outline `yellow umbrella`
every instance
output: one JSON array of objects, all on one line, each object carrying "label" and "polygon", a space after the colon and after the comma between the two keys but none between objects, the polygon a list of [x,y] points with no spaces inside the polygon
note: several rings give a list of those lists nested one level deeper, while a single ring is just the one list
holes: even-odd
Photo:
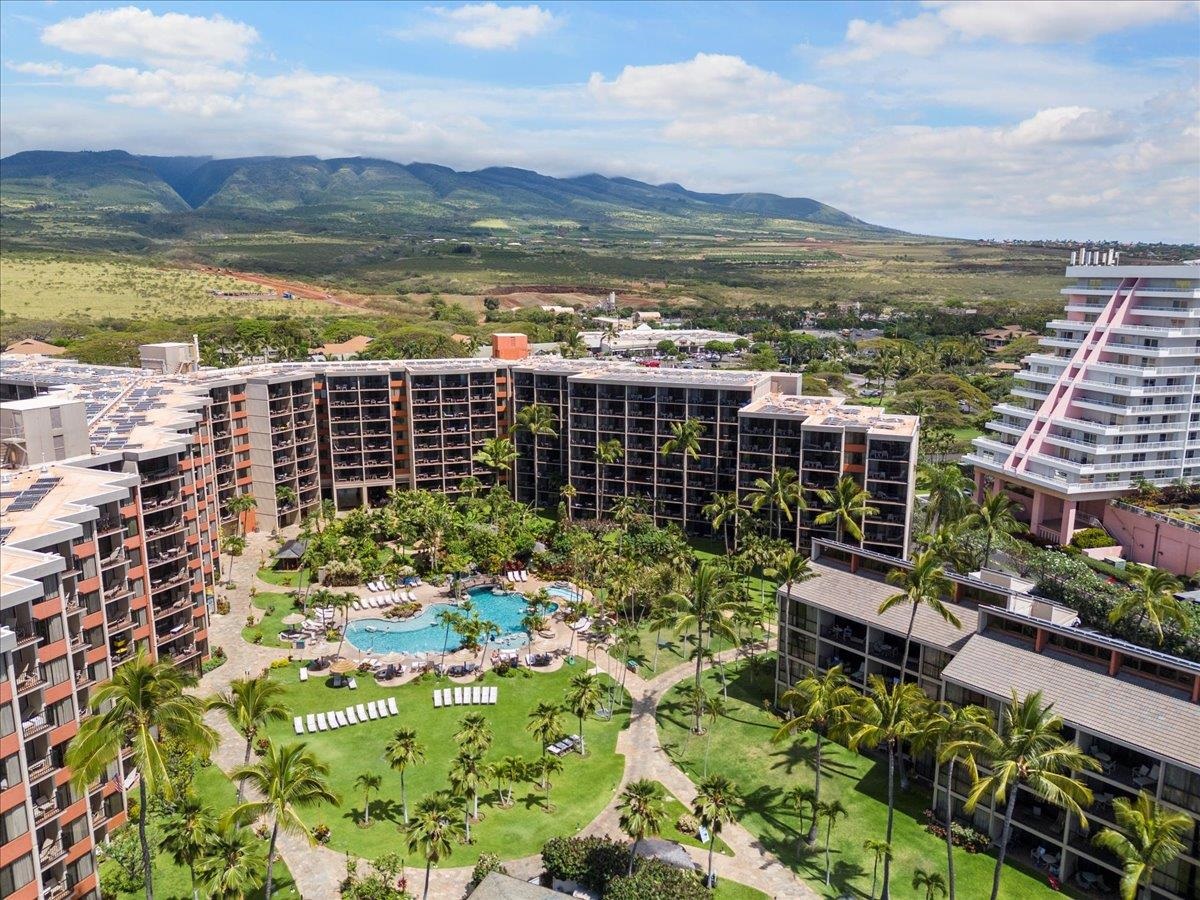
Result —
[{"label": "yellow umbrella", "polygon": [[356,670],[358,666],[353,661],[343,658],[339,658],[332,663],[330,670],[332,673],[337,675],[346,674]]}]

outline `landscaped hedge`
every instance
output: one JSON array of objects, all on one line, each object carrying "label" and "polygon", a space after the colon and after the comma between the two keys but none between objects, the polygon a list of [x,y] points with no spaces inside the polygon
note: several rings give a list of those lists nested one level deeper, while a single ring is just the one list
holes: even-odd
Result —
[{"label": "landscaped hedge", "polygon": [[1110,536],[1104,529],[1097,527],[1090,527],[1075,533],[1071,540],[1071,545],[1080,549],[1090,549],[1108,547],[1117,545],[1117,541]]},{"label": "landscaped hedge", "polygon": [[612,879],[625,873],[628,863],[628,849],[626,844],[606,837],[560,837],[550,839],[544,846],[542,852],[543,867],[549,876],[565,881],[572,881],[605,893]]},{"label": "landscaped hedge", "polygon": [[704,886],[701,876],[695,871],[680,869],[656,859],[644,859],[637,863],[632,876],[620,876],[614,879],[604,893],[604,900],[705,900],[712,897],[712,892]]}]

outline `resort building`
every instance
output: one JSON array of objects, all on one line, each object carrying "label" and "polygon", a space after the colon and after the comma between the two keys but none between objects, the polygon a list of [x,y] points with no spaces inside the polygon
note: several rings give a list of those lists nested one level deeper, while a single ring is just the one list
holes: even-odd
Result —
[{"label": "resort building", "polygon": [[[957,629],[923,605],[915,613],[909,658],[902,677],[900,669],[911,609],[899,606],[879,614],[880,603],[897,591],[884,580],[887,572],[907,563],[865,550],[817,538],[813,543],[813,578],[778,590],[780,647],[776,675],[776,697],[809,673],[840,666],[854,685],[864,690],[869,676],[914,681],[932,698],[984,706],[998,716],[1015,691],[1020,698],[1039,690],[1066,723],[1066,735],[1101,763],[1102,771],[1082,776],[1096,799],[1086,811],[1089,825],[1020,787],[1009,854],[1082,886],[1117,885],[1122,871],[1117,859],[1092,845],[1091,836],[1104,827],[1115,827],[1112,802],[1144,790],[1162,804],[1189,814],[1198,824],[1186,835],[1182,858],[1156,872],[1150,896],[1164,900],[1184,900],[1200,893],[1200,726],[1200,664],[1080,628],[1074,611],[1026,593],[1033,586],[987,570],[968,576],[949,574],[953,594],[944,599],[962,625]],[[945,791],[950,789],[956,817],[998,839],[1005,811],[983,800],[971,814],[963,808],[971,780],[960,765],[951,786],[930,759],[918,760],[918,772],[936,785],[938,809],[944,807]]]},{"label": "resort building", "polygon": [[[1159,486],[1200,477],[1200,392],[1196,391],[1200,362],[1200,265],[1129,266],[1112,264],[1113,255],[1081,250],[1083,264],[1067,267],[1065,317],[1048,322],[1049,335],[1040,339],[1044,350],[1026,357],[1008,402],[996,405],[988,436],[977,438],[967,460],[975,466],[977,495],[999,488],[1021,505],[1023,516],[1039,537],[1067,544],[1077,529],[1107,521],[1109,501],[1128,493],[1142,480]],[[1156,552],[1147,561],[1183,572],[1184,562]]]}]

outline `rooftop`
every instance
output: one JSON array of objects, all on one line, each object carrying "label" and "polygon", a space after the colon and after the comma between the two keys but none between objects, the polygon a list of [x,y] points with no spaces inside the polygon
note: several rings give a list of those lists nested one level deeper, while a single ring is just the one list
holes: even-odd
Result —
[{"label": "rooftop", "polygon": [[742,414],[805,418],[809,426],[822,426],[842,428],[864,427],[874,436],[913,436],[919,428],[919,416],[891,414],[878,407],[848,405],[844,398],[801,396],[777,393],[772,393],[755,400],[742,409]]},{"label": "rooftop", "polygon": [[60,356],[68,352],[65,348],[34,339],[25,339],[16,342],[5,348],[3,352],[16,354],[29,355]]}]

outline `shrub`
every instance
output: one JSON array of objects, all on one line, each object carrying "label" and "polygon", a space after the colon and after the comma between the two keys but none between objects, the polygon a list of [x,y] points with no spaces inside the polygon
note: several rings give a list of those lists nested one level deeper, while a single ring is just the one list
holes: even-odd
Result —
[{"label": "shrub", "polygon": [[262,631],[255,631],[252,635],[252,644],[258,645],[262,644],[264,637]]},{"label": "shrub", "polygon": [[543,865],[548,874],[561,880],[574,881],[605,893],[611,880],[627,871],[627,848],[625,844],[606,837],[571,837],[567,838],[553,838],[544,845],[542,852]]},{"label": "shrub", "polygon": [[632,876],[622,875],[613,879],[604,894],[605,900],[699,900],[712,897],[712,892],[704,886],[701,875],[692,870],[679,869],[656,859],[649,859],[638,862]]},{"label": "shrub", "polygon": [[[988,836],[969,825],[952,820],[951,824],[952,842],[954,846],[962,847],[967,853],[977,853],[986,852],[990,844],[990,840]],[[923,811],[926,822],[925,830],[941,840],[945,840],[945,828],[939,815],[932,810],[927,808]]]},{"label": "shrub", "polygon": [[471,880],[468,886],[468,890],[472,890],[490,874],[495,871],[507,875],[507,870],[495,853],[483,853],[480,857],[472,872]]},{"label": "shrub", "polygon": [[246,627],[252,627],[256,624],[255,619],[253,613],[247,615],[246,622]]},{"label": "shrub", "polygon": [[1097,527],[1090,527],[1075,533],[1070,542],[1072,546],[1081,549],[1089,549],[1114,546],[1118,543],[1104,529]]},{"label": "shrub", "polygon": [[289,659],[283,658],[278,658],[271,661],[270,666],[271,669],[278,669],[287,667],[290,663]]},{"label": "shrub", "polygon": [[421,610],[422,606],[419,602],[405,602],[391,607],[384,612],[384,617],[391,619],[409,618]]},{"label": "shrub", "polygon": [[212,654],[214,657],[223,659],[226,657],[226,653],[222,645],[218,645],[213,648]]},{"label": "shrub", "polygon": [[693,835],[697,834],[699,829],[699,822],[692,814],[688,813],[681,814],[676,822],[676,828],[681,834]]},{"label": "shrub", "polygon": [[322,822],[313,827],[313,839],[319,844],[325,844],[329,841],[331,832],[330,827]]},{"label": "shrub", "polygon": [[225,599],[219,599],[216,603],[216,614],[225,615],[229,614],[231,607],[229,601]]},{"label": "shrub", "polygon": [[203,661],[202,666],[202,672],[206,673],[210,672],[223,665],[228,660],[223,656],[219,657],[215,656]]}]

